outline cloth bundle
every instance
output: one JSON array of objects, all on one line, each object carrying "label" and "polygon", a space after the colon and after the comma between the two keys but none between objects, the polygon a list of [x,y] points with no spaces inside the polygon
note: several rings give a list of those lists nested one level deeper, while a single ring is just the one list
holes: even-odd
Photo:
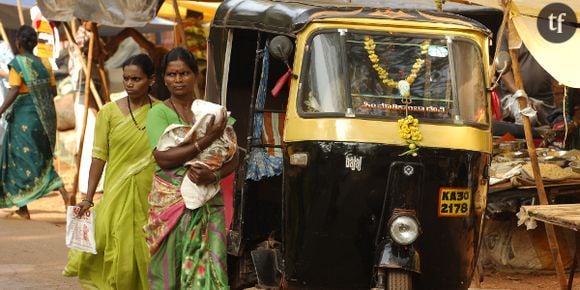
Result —
[{"label": "cloth bundle", "polygon": [[[157,146],[157,150],[164,151],[180,145],[186,140],[196,140],[202,137],[206,134],[207,125],[212,116],[215,116],[214,123],[219,123],[225,115],[223,106],[205,101],[195,99],[191,108],[194,116],[195,122],[193,126],[175,124],[168,126],[160,138]],[[185,163],[185,165],[201,164],[212,171],[218,170],[235,155],[237,148],[235,134],[232,127],[228,125],[224,131],[224,134],[196,156],[195,158]],[[189,209],[195,209],[200,207],[217,194],[220,190],[220,186],[219,182],[206,185],[200,185],[196,184],[186,175],[184,178],[180,189],[185,205]]]}]

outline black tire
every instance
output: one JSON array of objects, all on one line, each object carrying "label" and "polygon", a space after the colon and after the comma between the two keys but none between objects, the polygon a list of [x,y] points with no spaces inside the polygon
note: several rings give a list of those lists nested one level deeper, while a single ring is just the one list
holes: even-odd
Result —
[{"label": "black tire", "polygon": [[388,269],[387,272],[387,284],[384,290],[413,290],[413,279],[412,272],[399,269]]}]

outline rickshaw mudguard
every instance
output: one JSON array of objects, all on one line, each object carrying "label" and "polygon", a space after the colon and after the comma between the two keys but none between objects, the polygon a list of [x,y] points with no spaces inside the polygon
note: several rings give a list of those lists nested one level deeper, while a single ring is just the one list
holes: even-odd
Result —
[{"label": "rickshaw mudguard", "polygon": [[375,267],[375,268],[388,269],[402,269],[420,274],[421,273],[420,260],[420,256],[413,246],[401,246],[397,245],[392,241],[387,241],[379,247],[379,251],[376,257],[377,261]]}]

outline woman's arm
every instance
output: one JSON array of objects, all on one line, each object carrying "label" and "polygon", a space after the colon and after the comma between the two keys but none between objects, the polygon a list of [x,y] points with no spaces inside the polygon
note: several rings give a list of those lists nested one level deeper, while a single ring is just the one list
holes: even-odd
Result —
[{"label": "woman's arm", "polygon": [[163,169],[170,169],[178,167],[183,165],[187,160],[191,160],[201,152],[205,147],[202,148],[201,145],[197,145],[199,149],[196,148],[194,142],[187,142],[177,147],[171,148],[165,151],[154,150],[153,155],[159,167]]},{"label": "woman's arm", "polygon": [[191,160],[206,148],[210,146],[216,139],[222,136],[227,122],[227,118],[222,118],[221,122],[215,123],[215,119],[213,116],[208,122],[206,135],[196,140],[189,140],[178,146],[165,151],[154,150],[153,155],[160,168],[167,169],[175,168],[183,165],[187,161]]},{"label": "woman's arm", "polygon": [[88,188],[86,198],[77,205],[80,207],[79,213],[76,216],[80,217],[91,207],[94,205],[93,200],[95,192],[102,175],[104,167],[105,167],[106,161],[96,158],[92,158],[92,160],[89,172]]},{"label": "woman's arm", "polygon": [[205,166],[197,163],[192,165],[188,171],[188,177],[195,183],[201,185],[209,184],[219,182],[221,178],[227,176],[233,172],[234,172],[238,165],[239,161],[239,155],[237,149],[234,156],[218,170],[214,172],[209,169]]}]

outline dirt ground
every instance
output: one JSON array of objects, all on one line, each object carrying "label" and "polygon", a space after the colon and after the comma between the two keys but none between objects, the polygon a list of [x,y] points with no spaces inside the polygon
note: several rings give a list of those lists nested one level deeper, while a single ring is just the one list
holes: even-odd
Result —
[{"label": "dirt ground", "polygon": [[[65,214],[63,202],[57,193],[53,193],[48,196],[33,202],[29,206],[32,220],[28,221],[6,216],[15,209],[0,209],[0,289],[80,289],[77,279],[62,277],[61,272],[66,262],[67,249],[64,244],[65,220]],[[498,272],[486,268],[484,279],[480,286],[481,289],[524,289],[528,290],[541,289],[559,289],[555,273],[531,273],[525,274]],[[574,289],[580,290],[580,275],[574,283]],[[80,194],[77,199],[81,199]]]}]

